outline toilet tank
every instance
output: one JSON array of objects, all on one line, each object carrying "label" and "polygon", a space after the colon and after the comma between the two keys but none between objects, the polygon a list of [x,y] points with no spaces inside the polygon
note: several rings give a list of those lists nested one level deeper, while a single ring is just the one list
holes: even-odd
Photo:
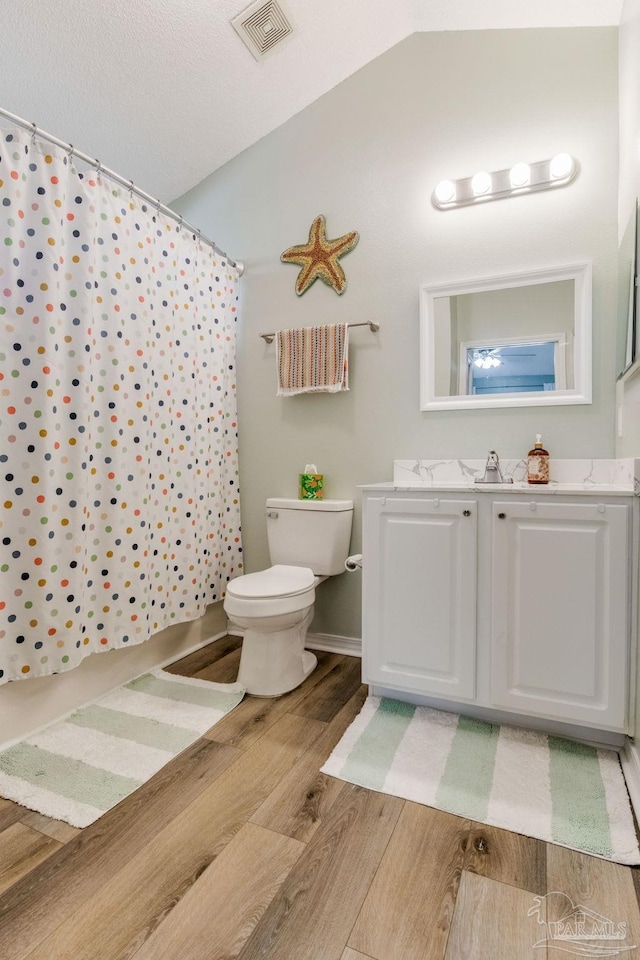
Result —
[{"label": "toilet tank", "polygon": [[344,573],[344,564],[349,552],[353,511],[353,502],[349,500],[301,500],[281,498],[269,498],[266,503],[268,545],[271,563],[309,567],[316,576],[329,576]]}]

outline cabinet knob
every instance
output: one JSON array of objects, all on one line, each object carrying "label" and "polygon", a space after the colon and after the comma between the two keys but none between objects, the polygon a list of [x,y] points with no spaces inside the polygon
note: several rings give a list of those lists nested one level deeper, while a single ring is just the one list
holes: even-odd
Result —
[{"label": "cabinet knob", "polygon": [[463,509],[463,515],[464,517],[468,517],[471,515],[471,511],[469,509],[465,509],[464,511]]},{"label": "cabinet knob", "polygon": [[498,513],[498,518],[501,519],[505,519],[506,517],[506,513],[502,512]]}]

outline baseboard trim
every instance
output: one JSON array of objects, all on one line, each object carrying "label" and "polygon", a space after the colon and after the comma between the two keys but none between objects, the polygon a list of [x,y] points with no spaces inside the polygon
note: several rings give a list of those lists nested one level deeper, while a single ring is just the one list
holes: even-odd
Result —
[{"label": "baseboard trim", "polygon": [[309,649],[315,649],[324,651],[362,658],[362,642],[360,639],[326,634],[308,634],[305,646]]},{"label": "baseboard trim", "polygon": [[[309,633],[306,640],[305,647],[309,649],[314,649],[332,653],[335,653],[362,658],[362,642],[360,639],[319,633],[315,634]],[[245,632],[229,621],[227,631],[228,635],[242,637]]]},{"label": "baseboard trim", "polygon": [[217,642],[225,638],[228,634],[227,630],[223,630],[192,645],[183,652],[176,658],[175,652],[156,666],[149,669],[161,669],[174,663],[176,663],[212,643]]},{"label": "baseboard trim", "polygon": [[637,820],[640,822],[640,753],[635,743],[629,738],[620,752],[620,758],[627,787],[632,806]]}]

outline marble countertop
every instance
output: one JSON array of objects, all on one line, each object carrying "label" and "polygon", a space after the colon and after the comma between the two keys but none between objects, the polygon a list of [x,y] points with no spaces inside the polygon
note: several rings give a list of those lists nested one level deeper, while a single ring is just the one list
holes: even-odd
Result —
[{"label": "marble countertop", "polygon": [[460,492],[480,494],[516,494],[532,496],[564,495],[562,494],[595,496],[602,495],[628,496],[640,495],[627,488],[608,484],[593,485],[564,483],[532,484],[525,482],[483,484],[474,482],[442,483],[431,481],[410,483],[391,481],[384,481],[379,483],[360,485],[359,489],[366,491],[411,492],[440,492],[445,493]]},{"label": "marble countertop", "polygon": [[476,482],[476,477],[483,478],[486,460],[428,460],[394,461],[393,480],[361,486],[364,491],[432,492],[452,492],[533,495],[627,496],[640,496],[640,460],[629,459],[607,460],[550,460],[550,482],[546,484],[529,484],[526,479],[526,461],[506,459],[500,463],[502,476],[512,478],[514,482],[485,484]]}]

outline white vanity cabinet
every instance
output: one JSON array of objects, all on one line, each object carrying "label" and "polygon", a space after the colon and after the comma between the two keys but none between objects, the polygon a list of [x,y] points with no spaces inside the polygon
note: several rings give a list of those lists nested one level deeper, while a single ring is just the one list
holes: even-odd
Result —
[{"label": "white vanity cabinet", "polygon": [[523,713],[555,717],[596,727],[625,729],[628,678],[630,571],[630,506],[600,502],[560,503],[534,498],[526,502],[513,499],[492,502],[491,663],[491,704]]},{"label": "white vanity cabinet", "polygon": [[388,491],[365,487],[363,518],[363,678],[378,693],[447,705],[476,706],[499,717],[514,714],[607,731],[626,733],[629,719],[630,642],[632,618],[632,555],[636,510],[633,497],[555,496],[529,489],[492,491],[485,488],[455,492],[392,489]]},{"label": "white vanity cabinet", "polygon": [[369,498],[366,504],[365,550],[363,650],[366,680],[441,697],[473,699],[475,695],[477,502],[471,500],[393,496]]}]

